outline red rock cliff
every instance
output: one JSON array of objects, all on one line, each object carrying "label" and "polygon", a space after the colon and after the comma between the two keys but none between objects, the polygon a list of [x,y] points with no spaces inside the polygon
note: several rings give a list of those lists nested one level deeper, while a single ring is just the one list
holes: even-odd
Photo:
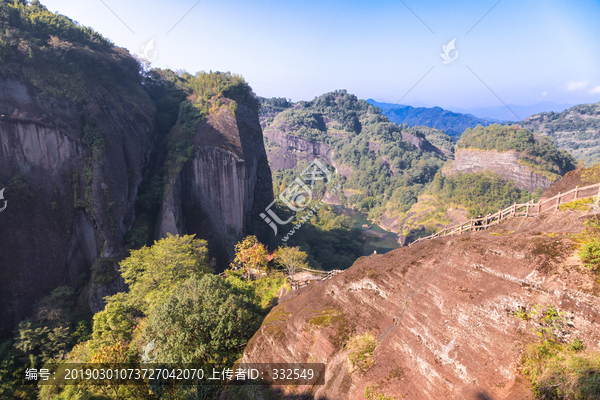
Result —
[{"label": "red rock cliff", "polygon": [[[244,362],[323,362],[327,366],[324,385],[311,388],[310,399],[364,399],[365,387],[379,384],[380,392],[407,400],[436,399],[521,399],[532,398],[527,382],[519,373],[520,352],[524,342],[535,338],[532,327],[513,315],[517,310],[551,304],[572,314],[570,337],[580,337],[589,349],[597,351],[600,344],[599,314],[600,308],[600,289],[593,273],[587,270],[576,257],[571,234],[580,231],[587,215],[577,212],[558,212],[530,219],[514,219],[492,229],[459,236],[426,241],[382,255],[361,258],[348,270],[330,279],[290,293],[273,309],[247,347],[243,357]],[[365,372],[350,372],[347,345],[349,337],[369,331],[376,337],[378,345],[374,353],[374,365]]]},{"label": "red rock cliff", "polygon": [[514,181],[517,186],[532,192],[539,188],[546,189],[551,186],[553,182],[547,177],[532,171],[526,166],[518,163],[519,154],[514,151],[502,152],[466,149],[459,149],[455,155],[455,159],[453,163],[451,173],[475,173],[487,171],[495,172],[504,177],[505,179]]}]

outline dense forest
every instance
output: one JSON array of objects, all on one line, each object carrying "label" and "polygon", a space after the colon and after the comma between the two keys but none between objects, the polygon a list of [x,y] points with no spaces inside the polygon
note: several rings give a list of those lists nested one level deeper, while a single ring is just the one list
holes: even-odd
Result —
[{"label": "dense forest", "polygon": [[[294,105],[283,99],[262,99],[261,120],[265,129],[276,126],[289,134],[331,145],[335,152],[335,167],[347,167],[353,172],[347,177],[336,175],[337,182],[341,183],[344,194],[340,199],[344,205],[356,205],[363,204],[373,217],[381,216],[388,210],[392,213],[406,211],[416,201],[418,194],[422,192],[424,185],[430,182],[446,160],[441,153],[422,150],[402,138],[402,134],[409,134],[426,141],[426,134],[431,134],[432,128],[411,128],[391,123],[388,118],[381,114],[381,110],[345,91],[341,90],[322,95],[309,102],[299,102]],[[289,182],[292,175],[301,171],[301,165],[292,171],[275,171],[273,176],[276,193],[285,179]],[[443,139],[444,133],[436,130],[435,139],[442,147],[452,148],[452,141]]]},{"label": "dense forest", "polygon": [[[345,170],[345,174],[334,174],[334,184],[341,184],[343,192],[339,197],[343,205],[355,207],[376,221],[392,215],[399,220],[405,234],[418,225],[442,226],[447,217],[441,217],[443,207],[460,207],[468,217],[500,209],[521,200],[528,201],[538,195],[527,192],[493,174],[470,174],[443,177],[440,169],[453,158],[455,149],[472,149],[504,151],[513,150],[519,152],[519,161],[533,171],[554,179],[575,168],[575,159],[565,151],[558,150],[550,138],[533,134],[528,130],[506,125],[477,126],[465,130],[456,144],[446,133],[435,128],[401,125],[390,122],[380,109],[344,91],[335,91],[306,102],[293,103],[283,98],[261,99],[261,122],[266,133],[270,130],[277,130],[315,142],[328,143],[334,150],[332,169]],[[302,170],[304,164],[300,163],[295,169],[273,171],[274,190],[276,194]],[[411,209],[423,194],[436,197],[436,206],[426,207],[428,214],[439,216],[434,218],[425,217],[418,221],[423,204]],[[276,144],[266,140],[267,151]],[[317,193],[323,196],[325,189],[317,187]],[[407,219],[407,213],[418,215]],[[420,148],[413,144],[420,142]]]},{"label": "dense forest", "polygon": [[546,112],[534,115],[529,117],[520,123],[521,126],[532,131],[546,135],[552,138],[560,149],[566,150],[573,154],[576,158],[589,163],[594,163],[600,161],[600,103],[593,104],[583,104],[575,106],[561,112]]}]

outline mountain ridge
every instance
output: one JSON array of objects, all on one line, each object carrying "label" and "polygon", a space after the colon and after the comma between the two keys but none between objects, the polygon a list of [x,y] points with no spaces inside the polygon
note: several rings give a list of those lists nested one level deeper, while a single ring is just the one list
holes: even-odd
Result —
[{"label": "mountain ridge", "polygon": [[377,102],[372,99],[368,99],[367,102],[382,109],[383,114],[387,116],[391,121],[400,124],[398,125],[407,124],[410,126],[425,126],[442,130],[450,136],[458,136],[467,128],[473,128],[479,125],[487,126],[494,122],[482,119],[469,114],[462,114],[447,110],[440,107],[433,107],[429,108],[423,107],[414,107],[406,105],[396,105]]}]

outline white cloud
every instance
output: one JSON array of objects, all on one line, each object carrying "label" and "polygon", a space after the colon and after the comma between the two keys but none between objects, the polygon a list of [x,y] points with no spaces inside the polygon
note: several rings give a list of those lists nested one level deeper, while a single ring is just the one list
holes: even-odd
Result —
[{"label": "white cloud", "polygon": [[587,86],[587,82],[583,81],[580,82],[570,81],[568,82],[567,83],[567,90],[570,91],[574,91],[583,89]]},{"label": "white cloud", "polygon": [[593,88],[588,92],[591,94],[600,94],[600,86],[597,86]]},{"label": "white cloud", "polygon": [[545,92],[544,90],[541,95],[544,96],[548,95],[547,94],[546,90]]}]

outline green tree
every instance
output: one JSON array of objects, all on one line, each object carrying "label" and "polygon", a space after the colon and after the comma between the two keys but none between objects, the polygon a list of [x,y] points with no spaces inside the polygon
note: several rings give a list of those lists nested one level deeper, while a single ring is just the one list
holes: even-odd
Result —
[{"label": "green tree", "polygon": [[130,256],[120,263],[120,269],[122,277],[129,286],[129,301],[142,311],[148,311],[155,305],[163,301],[172,291],[177,284],[194,274],[203,274],[211,271],[207,253],[206,240],[194,239],[194,235],[175,236],[169,235],[167,237],[157,241],[150,247],[144,247],[138,250],[132,250]]},{"label": "green tree", "polygon": [[228,282],[217,276],[207,274],[201,277],[195,275],[179,285],[176,290],[150,313],[144,336],[149,341],[155,339],[155,345],[158,350],[157,362],[214,363],[223,363],[230,365],[240,356],[245,345],[260,325],[262,319],[256,306],[248,295],[232,287]]},{"label": "green tree", "polygon": [[17,335],[15,339],[14,347],[18,350],[26,355],[32,355],[37,360],[45,361],[64,354],[66,347],[70,341],[68,327],[59,326],[51,329],[47,326],[35,326],[30,322],[22,321],[17,328]]},{"label": "green tree", "polygon": [[307,256],[306,252],[300,250],[299,245],[294,247],[279,247],[275,254],[274,258],[275,262],[283,267],[286,271],[287,275],[293,275],[300,269],[304,267],[307,268],[308,266],[307,260]]},{"label": "green tree", "polygon": [[233,263],[240,263],[244,268],[261,269],[266,268],[268,263],[268,253],[266,247],[260,242],[258,240],[256,236],[251,235],[246,237],[242,241],[235,245],[236,256]]},{"label": "green tree", "polygon": [[126,293],[119,293],[110,297],[103,311],[96,313],[93,318],[93,339],[98,344],[110,344],[130,339],[130,335],[134,324],[133,319],[133,310],[132,306],[128,304]]}]

